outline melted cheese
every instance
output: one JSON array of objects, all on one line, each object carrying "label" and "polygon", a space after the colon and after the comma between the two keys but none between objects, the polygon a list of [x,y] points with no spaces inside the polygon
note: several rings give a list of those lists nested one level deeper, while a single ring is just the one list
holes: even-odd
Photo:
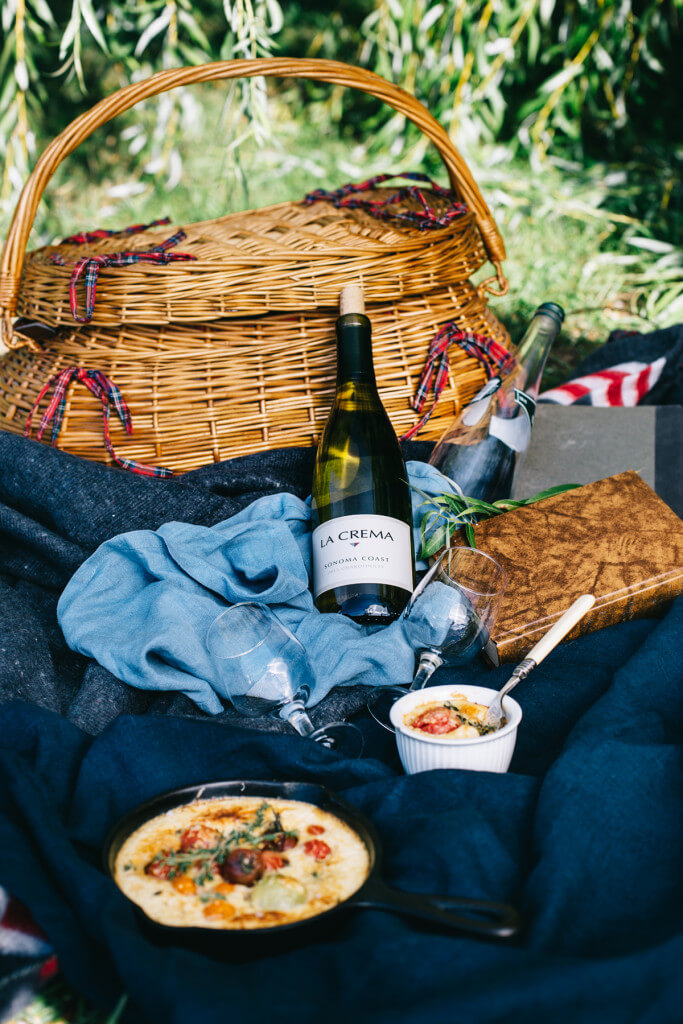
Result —
[{"label": "melted cheese", "polygon": [[[403,716],[404,725],[420,736],[434,735],[441,739],[451,739],[456,740],[477,738],[482,735],[477,726],[482,724],[486,715],[488,707],[469,700],[463,695],[459,693],[453,693],[445,700],[427,702],[413,707]],[[413,724],[423,713],[447,707],[454,709],[465,720],[457,727],[447,732],[431,733],[418,727]]]},{"label": "melted cheese", "polygon": [[[127,838],[117,855],[114,874],[116,882],[123,892],[153,920],[169,926],[223,929],[252,929],[289,923],[316,915],[345,900],[361,887],[369,872],[368,850],[358,834],[337,817],[311,804],[298,801],[252,797],[225,797],[198,801],[173,809],[146,822]],[[159,878],[146,873],[145,868],[158,854],[179,852],[181,837],[188,827],[202,825],[219,831],[223,840],[254,822],[258,809],[265,804],[268,808],[264,818],[271,820],[273,811],[279,814],[283,829],[297,834],[297,845],[280,853],[287,863],[267,871],[256,885],[227,884],[217,871],[212,874],[201,868],[201,849],[197,860],[171,878]],[[323,859],[317,859],[305,850],[305,843],[322,840],[332,851]],[[235,845],[241,847],[254,845],[238,840]]]}]

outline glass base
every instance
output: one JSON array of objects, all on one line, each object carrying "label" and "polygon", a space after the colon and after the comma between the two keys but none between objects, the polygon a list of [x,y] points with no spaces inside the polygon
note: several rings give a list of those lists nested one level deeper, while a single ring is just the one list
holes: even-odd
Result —
[{"label": "glass base", "polygon": [[361,756],[364,746],[364,738],[362,733],[355,725],[345,722],[336,722],[317,729],[307,737],[330,749],[343,758],[356,759]]},{"label": "glass base", "polygon": [[368,698],[366,706],[373,718],[384,728],[395,734],[395,729],[391,722],[390,715],[391,708],[397,700],[408,692],[408,687],[377,687]]}]

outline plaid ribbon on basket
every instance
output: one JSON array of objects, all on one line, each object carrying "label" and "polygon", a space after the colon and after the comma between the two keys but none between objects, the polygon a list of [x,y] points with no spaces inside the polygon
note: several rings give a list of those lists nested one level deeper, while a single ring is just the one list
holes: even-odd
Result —
[{"label": "plaid ribbon on basket", "polygon": [[[336,208],[360,208],[378,219],[403,221],[411,224],[421,231],[446,227],[456,218],[469,212],[466,205],[456,200],[455,194],[452,190],[441,187],[424,174],[415,172],[392,174],[381,174],[360,183],[349,183],[333,191],[318,189],[306,195],[304,201],[307,206],[320,201],[331,202]],[[395,178],[404,178],[428,183],[434,193],[449,200],[452,205],[442,214],[438,215],[418,186],[407,186],[400,188],[393,194],[383,199],[356,199],[355,194],[369,191],[385,181]],[[387,207],[402,203],[409,198],[416,200],[422,207],[422,212],[413,210],[393,211]]]},{"label": "plaid ribbon on basket", "polygon": [[410,404],[414,411],[421,412],[432,385],[434,392],[434,400],[432,405],[416,424],[401,436],[401,440],[410,440],[423,428],[431,416],[447,383],[449,368],[449,360],[448,351],[451,344],[456,344],[469,355],[477,359],[484,367],[488,380],[500,373],[506,373],[514,367],[515,358],[503,344],[490,337],[459,328],[454,322],[450,322],[440,329],[431,341],[429,353],[421,374],[417,388]]},{"label": "plaid ribbon on basket", "polygon": [[85,244],[117,235],[129,235],[143,232],[151,228],[166,225],[170,223],[170,218],[167,217],[144,224],[134,224],[118,230],[100,229],[90,232],[81,232],[64,238],[60,244]]},{"label": "plaid ribbon on basket", "polygon": [[[122,252],[83,257],[76,262],[73,268],[69,286],[70,308],[74,319],[80,323],[89,323],[93,317],[98,276],[100,269],[115,266],[117,267],[141,262],[167,264],[173,261],[195,260],[196,256],[189,253],[170,253],[166,251],[186,238],[186,233],[180,230],[178,232],[150,250],[139,252]],[[85,317],[78,314],[77,284],[83,275],[85,286]],[[60,253],[51,254],[51,262],[65,266],[66,262]]]},{"label": "plaid ribbon on basket", "polygon": [[55,388],[53,394],[41,418],[36,438],[40,441],[48,425],[52,422],[51,438],[50,443],[55,447],[61,427],[66,406],[67,389],[72,381],[81,381],[102,403],[103,424],[105,446],[116,465],[140,475],[152,477],[165,478],[173,476],[173,470],[163,467],[149,466],[139,462],[121,457],[116,454],[111,441],[109,430],[110,407],[117,413],[128,436],[133,432],[131,415],[127,404],[119,388],[99,370],[92,370],[76,366],[72,366],[64,369],[49,379],[40,392],[29,413],[23,435],[30,438],[32,419],[42,400],[51,388]]}]

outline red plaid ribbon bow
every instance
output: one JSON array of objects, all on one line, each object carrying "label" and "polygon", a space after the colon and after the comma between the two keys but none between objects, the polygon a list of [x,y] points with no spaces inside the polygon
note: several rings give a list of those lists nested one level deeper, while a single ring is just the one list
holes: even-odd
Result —
[{"label": "red plaid ribbon bow", "polygon": [[[326,201],[339,208],[360,208],[379,219],[405,221],[422,230],[426,230],[446,227],[456,218],[468,212],[466,205],[456,200],[454,192],[435,183],[426,175],[415,172],[395,174],[382,174],[360,183],[349,183],[334,191],[319,189],[307,194],[304,201],[308,206],[319,201]],[[433,207],[429,205],[423,192],[416,186],[407,186],[399,189],[387,198],[379,200],[361,199],[354,198],[354,194],[365,192],[392,178],[404,178],[412,180],[427,182],[435,193],[450,200],[450,208],[438,217]],[[413,210],[391,211],[388,207],[405,201],[409,197],[419,202],[422,207],[422,212]]]},{"label": "red plaid ribbon bow", "polygon": [[119,388],[101,371],[72,366],[51,377],[41,390],[28,416],[25,427],[24,436],[30,437],[32,417],[49,390],[54,387],[54,392],[42,416],[36,438],[41,441],[44,431],[52,420],[51,445],[55,447],[61,427],[66,405],[66,398],[68,387],[73,380],[81,381],[102,403],[104,433],[105,445],[114,462],[123,468],[145,476],[164,478],[172,476],[174,472],[169,468],[148,466],[139,462],[118,456],[113,448],[109,431],[110,405],[118,415],[127,434],[132,434],[133,430],[129,408]]},{"label": "red plaid ribbon bow", "polygon": [[[98,276],[100,269],[113,266],[122,266],[139,262],[166,264],[170,262],[197,259],[195,255],[187,253],[170,253],[166,251],[186,238],[186,234],[181,230],[150,250],[141,252],[123,252],[81,257],[74,265],[69,285],[70,307],[74,319],[81,323],[89,323],[93,317]],[[85,316],[79,316],[78,308],[77,285],[80,277],[84,275],[85,291]],[[65,261],[61,254],[52,254],[51,262],[65,266]]]},{"label": "red plaid ribbon bow", "polygon": [[489,379],[499,373],[507,373],[515,366],[515,357],[499,342],[489,337],[458,328],[455,323],[449,322],[435,335],[430,344],[430,351],[422,372],[418,386],[410,404],[415,411],[421,412],[433,382],[434,394],[434,401],[431,407],[412,428],[402,435],[401,440],[410,440],[429,420],[447,383],[449,368],[448,350],[451,344],[455,343],[482,364]]}]

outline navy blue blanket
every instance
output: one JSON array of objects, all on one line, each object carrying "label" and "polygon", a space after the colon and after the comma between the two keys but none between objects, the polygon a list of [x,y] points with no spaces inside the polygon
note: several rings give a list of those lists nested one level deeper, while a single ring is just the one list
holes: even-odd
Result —
[{"label": "navy blue blanket", "polygon": [[[282,1021],[375,1021],[379,1024],[525,1021],[673,1024],[681,1020],[683,938],[681,934],[683,835],[681,828],[682,598],[661,617],[618,625],[559,648],[516,692],[525,714],[511,771],[506,775],[442,770],[408,777],[401,774],[389,736],[360,714],[368,741],[368,757],[347,763],[309,741],[280,734],[264,736],[215,721],[153,715],[122,715],[94,739],[56,713],[18,701],[0,707],[0,881],[26,903],[55,946],[68,982],[104,1007],[112,1008],[125,990],[129,997],[123,1019],[141,1024],[178,1024]],[[515,902],[523,911],[528,927],[519,943],[505,946],[460,937],[378,911],[351,910],[322,942],[311,943],[300,929],[288,951],[226,963],[179,948],[158,948],[142,933],[133,908],[103,873],[98,856],[111,823],[135,804],[169,788],[201,781],[234,777],[313,780],[329,785],[373,819],[384,842],[388,882],[402,888]],[[458,675],[441,672],[441,681],[481,678],[482,666],[474,663]],[[507,673],[505,668],[485,674],[497,686]]]},{"label": "navy blue blanket", "polygon": [[[27,905],[52,942],[68,982],[107,1010],[129,993],[123,1020],[145,1024],[200,1024],[280,1021],[464,1022],[474,1024],[525,1021],[673,1024],[681,1020],[681,846],[680,756],[683,598],[657,618],[622,624],[559,648],[516,692],[525,711],[511,772],[505,775],[443,771],[404,777],[391,738],[360,711],[355,718],[367,734],[368,756],[351,764],[299,737],[245,731],[227,714],[208,720],[183,695],[154,697],[132,690],[99,666],[67,649],[56,622],[56,600],[70,576],[100,542],[127,529],[153,529],[171,518],[209,525],[228,517],[262,494],[289,490],[304,497],[310,486],[312,451],[275,452],[211,466],[174,480],[150,480],[114,471],[0,431],[0,883]],[[353,911],[323,943],[311,944],[301,929],[291,951],[240,964],[219,963],[181,949],[157,949],[143,936],[132,908],[100,869],[99,850],[109,826],[135,803],[177,785],[235,777],[311,779],[328,784],[372,817],[384,841],[388,882],[407,889],[510,901],[522,908],[528,927],[519,943],[505,947],[458,937],[377,911]],[[462,680],[502,684],[508,670],[487,671],[478,662],[455,674],[441,669],[434,682]],[[407,457],[425,458],[430,446],[411,443]],[[0,1016],[3,1009],[3,974],[0,966]]]}]

